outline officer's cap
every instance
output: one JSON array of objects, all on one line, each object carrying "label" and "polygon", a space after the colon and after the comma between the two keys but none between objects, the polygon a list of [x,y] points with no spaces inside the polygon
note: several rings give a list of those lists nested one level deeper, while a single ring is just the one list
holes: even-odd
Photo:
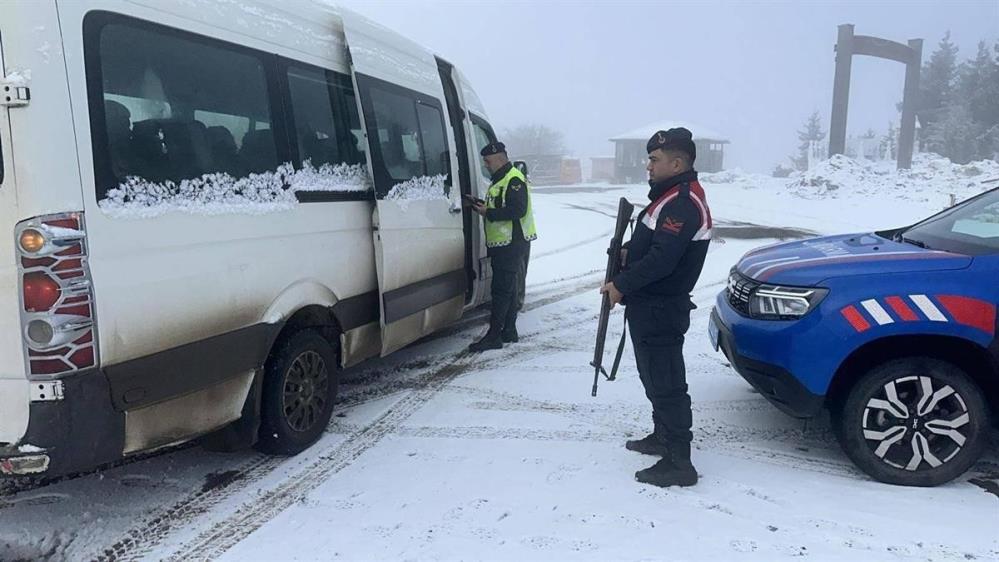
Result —
[{"label": "officer's cap", "polygon": [[506,148],[504,143],[498,141],[487,144],[480,152],[481,156],[486,156],[493,155],[501,153],[506,153]]},{"label": "officer's cap", "polygon": [[695,144],[692,139],[692,133],[688,129],[681,127],[669,129],[665,131],[661,130],[652,135],[647,144],[647,152],[652,153],[655,149],[660,149],[665,151],[674,150],[683,152],[689,155],[692,163],[696,158],[696,149]]}]

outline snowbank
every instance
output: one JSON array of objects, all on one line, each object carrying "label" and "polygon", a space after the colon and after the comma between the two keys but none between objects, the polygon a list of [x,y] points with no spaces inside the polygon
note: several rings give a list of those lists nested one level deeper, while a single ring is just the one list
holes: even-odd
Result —
[{"label": "snowbank", "polygon": [[998,185],[984,181],[999,178],[999,162],[988,160],[962,165],[952,163],[949,159],[933,154],[915,154],[912,168],[908,170],[896,170],[896,162],[855,160],[838,154],[820,163],[810,170],[791,177],[787,185],[788,190],[803,198],[828,198],[873,196],[925,201],[938,198],[940,194],[954,194],[959,201]]}]

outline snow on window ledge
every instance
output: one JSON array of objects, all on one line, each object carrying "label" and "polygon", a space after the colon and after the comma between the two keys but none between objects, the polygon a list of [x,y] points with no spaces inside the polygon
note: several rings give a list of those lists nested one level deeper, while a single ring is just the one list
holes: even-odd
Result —
[{"label": "snow on window ledge", "polygon": [[116,188],[109,190],[105,198],[99,202],[100,209],[113,218],[150,218],[172,213],[181,213],[211,216],[230,214],[258,215],[293,210],[298,204],[295,192],[364,192],[372,189],[365,166],[358,164],[324,164],[317,169],[307,160],[299,171],[294,169],[291,163],[284,163],[274,171],[250,174],[246,177],[236,178],[226,173],[214,173],[176,183],[172,181],[152,182],[132,176]]},{"label": "snow on window ledge", "polygon": [[299,192],[368,192],[372,187],[365,164],[340,164],[334,165],[327,163],[322,165],[318,168],[313,167],[310,161],[306,160],[303,164],[303,169],[296,171],[290,185],[292,191]]},{"label": "snow on window ledge", "polygon": [[423,200],[437,200],[450,201],[445,188],[446,176],[439,174],[432,176],[418,176],[404,182],[396,184],[388,193],[385,198],[386,200],[397,201],[404,210],[409,202]]}]

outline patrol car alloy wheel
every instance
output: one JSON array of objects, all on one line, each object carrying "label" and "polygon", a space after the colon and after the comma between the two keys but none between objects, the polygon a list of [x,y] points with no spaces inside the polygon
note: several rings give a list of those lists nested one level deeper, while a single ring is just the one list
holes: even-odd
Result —
[{"label": "patrol car alloy wheel", "polygon": [[949,363],[931,358],[908,358],[889,362],[873,369],[861,378],[847,397],[838,420],[837,435],[846,453],[861,469],[874,478],[887,483],[916,486],[934,486],[949,481],[965,472],[980,456],[987,440],[988,410],[979,387],[961,370]]},{"label": "patrol car alloy wheel", "polygon": [[336,395],[338,367],[336,351],[326,339],[313,330],[301,330],[286,337],[276,345],[275,350],[267,361],[261,408],[261,425],[258,444],[260,450],[274,454],[296,454],[313,444],[322,434],[330,420]]}]

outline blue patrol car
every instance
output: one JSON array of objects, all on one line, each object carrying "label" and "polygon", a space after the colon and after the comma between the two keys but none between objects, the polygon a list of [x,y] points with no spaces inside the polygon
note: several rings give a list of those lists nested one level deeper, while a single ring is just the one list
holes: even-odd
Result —
[{"label": "blue patrol car", "polygon": [[961,475],[977,460],[988,442],[993,411],[999,411],[999,345],[996,309],[999,302],[999,190],[988,191],[910,227],[881,232],[825,237],[759,248],[745,255],[732,270],[726,289],[719,294],[708,327],[715,350],[720,349],[739,373],[783,412],[805,419],[829,409],[835,434],[847,455],[869,476],[888,483],[921,486],[939,485]]}]

